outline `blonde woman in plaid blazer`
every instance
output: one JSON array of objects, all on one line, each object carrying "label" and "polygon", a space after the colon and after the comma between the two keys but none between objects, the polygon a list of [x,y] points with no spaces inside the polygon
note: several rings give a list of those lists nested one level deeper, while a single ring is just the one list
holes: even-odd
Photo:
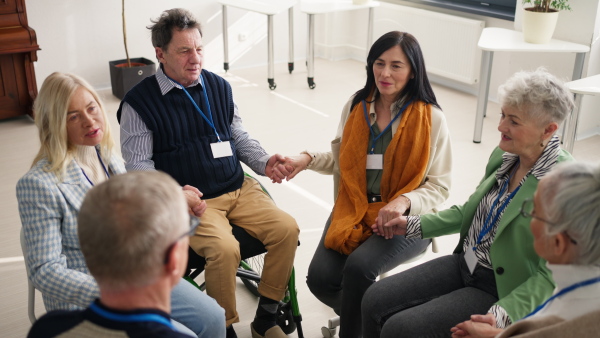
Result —
[{"label": "blonde woman in plaid blazer", "polygon": [[[80,249],[77,231],[77,217],[86,192],[93,186],[115,175],[125,172],[124,163],[114,147],[106,114],[97,94],[86,81],[72,74],[53,73],[44,82],[34,105],[35,121],[38,128],[41,146],[32,167],[17,183],[17,196],[25,241],[24,255],[30,280],[42,294],[46,310],[70,310],[86,308],[99,296],[99,289],[95,280],[90,274]],[[186,282],[180,282],[172,291],[172,316],[182,330],[201,337],[224,337],[224,311],[215,301]]]}]

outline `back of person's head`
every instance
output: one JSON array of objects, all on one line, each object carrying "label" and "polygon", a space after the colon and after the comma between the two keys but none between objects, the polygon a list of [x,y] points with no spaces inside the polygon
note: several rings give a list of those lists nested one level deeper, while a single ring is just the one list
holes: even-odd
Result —
[{"label": "back of person's head", "polygon": [[155,20],[151,20],[154,24],[146,27],[151,30],[152,41],[153,47],[159,47],[166,51],[172,38],[174,29],[181,31],[187,29],[197,29],[202,37],[201,25],[194,17],[191,12],[180,8],[175,8],[164,11],[159,18]]},{"label": "back of person's head", "polygon": [[162,172],[139,171],[115,176],[91,189],[87,194],[81,207],[78,219],[78,233],[81,249],[89,269],[101,287],[116,291],[147,285],[155,282],[164,270],[165,258],[170,248],[189,227],[189,217],[185,200],[180,187],[173,178]]},{"label": "back of person's head", "polygon": [[397,100],[404,97],[422,101],[426,103],[431,104],[439,108],[435,95],[428,79],[423,55],[419,44],[415,37],[409,33],[397,31],[392,31],[383,35],[373,43],[368,53],[366,70],[367,74],[367,78],[365,86],[356,93],[352,106],[368,98],[371,92],[376,86],[376,81],[373,70],[373,66],[379,57],[388,50],[398,45],[409,60],[412,74],[415,76],[407,82],[405,87],[399,94]]},{"label": "back of person's head", "polygon": [[540,121],[540,125],[545,125],[551,122],[559,124],[563,122],[566,117],[572,110],[574,106],[573,96],[562,81],[542,67],[532,71],[525,71],[517,72],[502,85],[499,88],[498,92],[501,106],[511,107],[527,113],[532,118]]},{"label": "back of person's head", "polygon": [[[67,115],[72,95],[80,88],[84,88],[94,97],[105,121],[109,121],[102,102],[96,92],[89,83],[77,75],[66,73],[54,72],[45,79],[33,105],[34,118],[38,131],[41,146],[33,164],[45,157],[49,163],[48,171],[61,175],[71,155],[74,146],[69,144],[67,132]],[[100,144],[103,157],[107,163],[115,146],[111,136],[110,123],[105,123],[103,139]]]},{"label": "back of person's head", "polygon": [[574,263],[582,265],[600,265],[600,163],[593,164],[578,162],[560,163],[548,174],[544,178],[544,188],[541,192],[541,202],[548,221],[546,225],[547,234],[555,234],[566,232],[576,243],[577,257]]}]

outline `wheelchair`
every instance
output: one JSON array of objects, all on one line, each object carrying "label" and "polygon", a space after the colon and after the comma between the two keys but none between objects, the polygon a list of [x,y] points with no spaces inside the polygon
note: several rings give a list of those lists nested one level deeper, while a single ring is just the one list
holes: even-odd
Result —
[{"label": "wheelchair", "polygon": [[[249,234],[241,227],[231,224],[232,228],[232,233],[236,239],[240,244],[240,249],[241,261],[236,274],[241,280],[247,289],[256,297],[260,297],[258,290],[258,286],[263,267],[264,257],[266,250],[262,242]],[[290,334],[297,330],[299,338],[303,338],[301,323],[302,318],[299,310],[296,285],[295,284],[295,271],[293,268],[284,299],[279,302],[277,323],[285,334]],[[188,262],[184,278],[204,292],[205,284],[199,285],[193,280],[203,272],[206,262],[205,258],[199,255],[192,249],[188,248],[189,255]],[[268,193],[261,184],[263,190]]]}]

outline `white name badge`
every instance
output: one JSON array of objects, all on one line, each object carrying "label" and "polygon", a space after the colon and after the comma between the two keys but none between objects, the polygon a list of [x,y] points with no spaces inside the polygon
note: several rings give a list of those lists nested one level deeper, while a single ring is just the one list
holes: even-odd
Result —
[{"label": "white name badge", "polygon": [[475,254],[475,251],[471,248],[469,248],[465,253],[464,257],[468,267],[471,274],[473,274],[475,268],[478,262],[478,260]]},{"label": "white name badge", "polygon": [[383,154],[368,154],[367,156],[367,160],[366,169],[382,170],[383,168]]},{"label": "white name badge", "polygon": [[211,143],[211,146],[213,157],[214,158],[228,157],[233,155],[229,141],[225,141],[221,142]]}]

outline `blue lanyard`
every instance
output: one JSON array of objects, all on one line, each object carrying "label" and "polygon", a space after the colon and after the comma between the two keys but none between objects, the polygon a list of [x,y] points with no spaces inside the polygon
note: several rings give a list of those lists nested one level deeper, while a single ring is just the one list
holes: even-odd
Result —
[{"label": "blue lanyard", "polygon": [[403,106],[401,108],[397,115],[391,121],[386,128],[382,131],[381,131],[379,135],[375,136],[372,127],[370,123],[369,116],[367,111],[366,104],[365,100],[362,100],[362,103],[365,117],[367,125],[369,126],[371,136],[373,137],[373,141],[370,149],[369,154],[374,154],[374,150],[376,141],[391,127],[395,120],[397,120],[403,113],[408,106],[412,101],[412,99],[411,99]]},{"label": "blue lanyard", "polygon": [[600,282],[600,277],[597,277],[580,282],[574,284],[568,287],[563,289],[549,298],[542,304],[539,306],[532,312],[522,319],[524,319],[532,316],[545,307],[547,304],[556,298],[582,287],[586,286]]},{"label": "blue lanyard", "polygon": [[[492,205],[484,223],[484,226],[478,237],[476,244],[473,248],[474,252],[477,247],[481,242],[485,235],[487,235],[494,225],[498,220],[503,211],[514,196],[519,190],[521,186],[520,185],[508,196],[504,202],[498,209],[492,221],[490,223],[490,218],[492,218],[493,212],[501,197],[504,193],[507,188],[515,170],[513,170],[501,188],[496,199]],[[516,164],[515,167],[516,170]]]},{"label": "blue lanyard", "polygon": [[202,87],[203,92],[203,96],[205,104],[208,110],[208,117],[205,115],[185,88],[185,87],[173,79],[167,76],[170,80],[181,87],[184,92],[188,97],[192,103],[195,108],[214,131],[218,140],[218,142],[222,142],[216,128],[214,124],[211,110],[207,94],[202,75],[200,75],[200,79]]},{"label": "blue lanyard", "polygon": [[[108,171],[105,165],[102,160],[102,159],[98,150],[96,148],[96,152],[99,160],[107,176],[107,178],[110,178],[110,176]],[[88,177],[82,167],[81,169],[82,173],[91,185],[94,186],[93,182]]]},{"label": "blue lanyard", "polygon": [[172,329],[175,329],[171,321],[163,316],[156,314],[149,313],[145,314],[122,314],[110,312],[101,308],[96,304],[92,303],[89,308],[98,315],[105,318],[113,321],[130,323],[137,322],[154,322],[165,325]]}]

